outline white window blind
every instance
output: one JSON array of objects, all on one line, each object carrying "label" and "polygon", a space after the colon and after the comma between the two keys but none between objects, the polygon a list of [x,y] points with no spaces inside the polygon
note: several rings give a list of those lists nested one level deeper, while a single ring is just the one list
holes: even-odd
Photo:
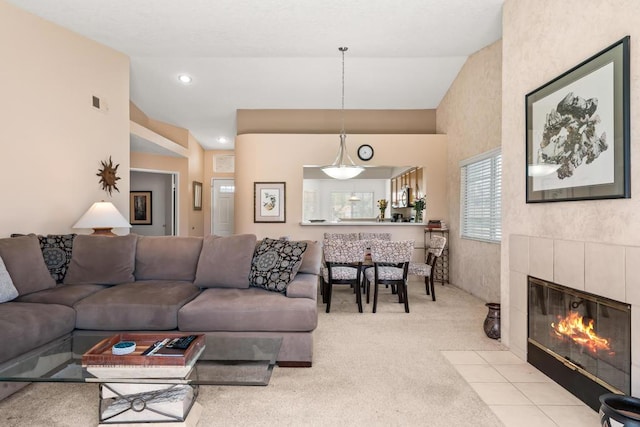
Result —
[{"label": "white window blind", "polygon": [[500,242],[501,238],[501,179],[502,165],[500,148],[491,151],[461,162],[461,237],[490,242]]}]

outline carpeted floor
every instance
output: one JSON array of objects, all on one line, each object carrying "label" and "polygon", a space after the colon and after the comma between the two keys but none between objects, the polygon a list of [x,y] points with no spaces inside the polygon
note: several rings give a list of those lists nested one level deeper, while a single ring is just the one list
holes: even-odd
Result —
[{"label": "carpeted floor", "polygon": [[[371,304],[365,306],[365,314],[358,313],[353,293],[344,286],[335,286],[331,313],[325,314],[323,304],[319,301],[319,325],[314,334],[314,364],[312,368],[276,368],[268,387],[232,387],[202,386],[198,400],[204,408],[198,426],[332,426],[341,424],[351,426],[498,426],[503,425],[439,351],[444,350],[504,350],[499,342],[487,338],[481,327],[487,312],[484,302],[452,286],[435,285],[438,299],[435,303],[424,292],[424,284],[413,279],[410,288],[410,314],[404,313],[402,305],[397,303],[397,297],[382,288],[377,314],[371,313]],[[32,384],[0,403],[0,426],[91,426],[97,424],[98,408],[98,385],[62,384]]]}]

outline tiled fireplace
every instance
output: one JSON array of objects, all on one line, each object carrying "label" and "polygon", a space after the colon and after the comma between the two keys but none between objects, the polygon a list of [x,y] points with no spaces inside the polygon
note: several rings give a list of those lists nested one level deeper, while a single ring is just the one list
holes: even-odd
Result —
[{"label": "tiled fireplace", "polygon": [[[569,367],[568,371],[577,371],[599,386],[591,392],[597,394],[614,390],[640,397],[640,325],[640,306],[640,247],[545,238],[512,234],[509,239],[509,277],[508,296],[503,292],[503,323],[507,317],[510,349],[521,358],[528,361],[553,378],[554,372]],[[593,320],[596,337],[604,339],[601,350],[580,345],[557,329],[560,322],[569,322],[571,316],[583,316],[581,323],[587,325]],[[579,391],[573,393],[582,398],[586,385],[575,379],[553,379],[565,387],[577,381]]]},{"label": "tiled fireplace", "polygon": [[587,293],[529,276],[528,281],[528,332],[527,361],[549,376],[594,409],[600,408],[599,396],[609,392],[631,394],[631,309],[630,305]]}]

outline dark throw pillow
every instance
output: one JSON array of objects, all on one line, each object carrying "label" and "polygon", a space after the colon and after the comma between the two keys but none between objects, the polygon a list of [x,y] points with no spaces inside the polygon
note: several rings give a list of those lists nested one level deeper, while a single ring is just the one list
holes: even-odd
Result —
[{"label": "dark throw pillow", "polygon": [[288,285],[292,281],[301,265],[304,253],[307,247],[307,243],[294,241],[277,240],[265,238],[256,249],[253,258],[249,278],[251,286],[262,288],[272,291],[285,293]]},{"label": "dark throw pillow", "polygon": [[55,235],[51,235],[44,236],[38,236],[39,241],[45,263],[50,273],[57,283],[62,283],[65,276],[72,257],[73,241],[77,234]]}]

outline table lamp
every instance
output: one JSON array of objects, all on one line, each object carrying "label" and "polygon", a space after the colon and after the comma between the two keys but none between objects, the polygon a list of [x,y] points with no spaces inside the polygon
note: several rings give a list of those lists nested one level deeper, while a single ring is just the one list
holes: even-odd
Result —
[{"label": "table lamp", "polygon": [[116,236],[111,230],[114,228],[131,228],[130,223],[126,220],[112,203],[103,201],[94,203],[78,221],[74,224],[72,228],[91,228],[94,230],[93,235],[97,235]]}]

